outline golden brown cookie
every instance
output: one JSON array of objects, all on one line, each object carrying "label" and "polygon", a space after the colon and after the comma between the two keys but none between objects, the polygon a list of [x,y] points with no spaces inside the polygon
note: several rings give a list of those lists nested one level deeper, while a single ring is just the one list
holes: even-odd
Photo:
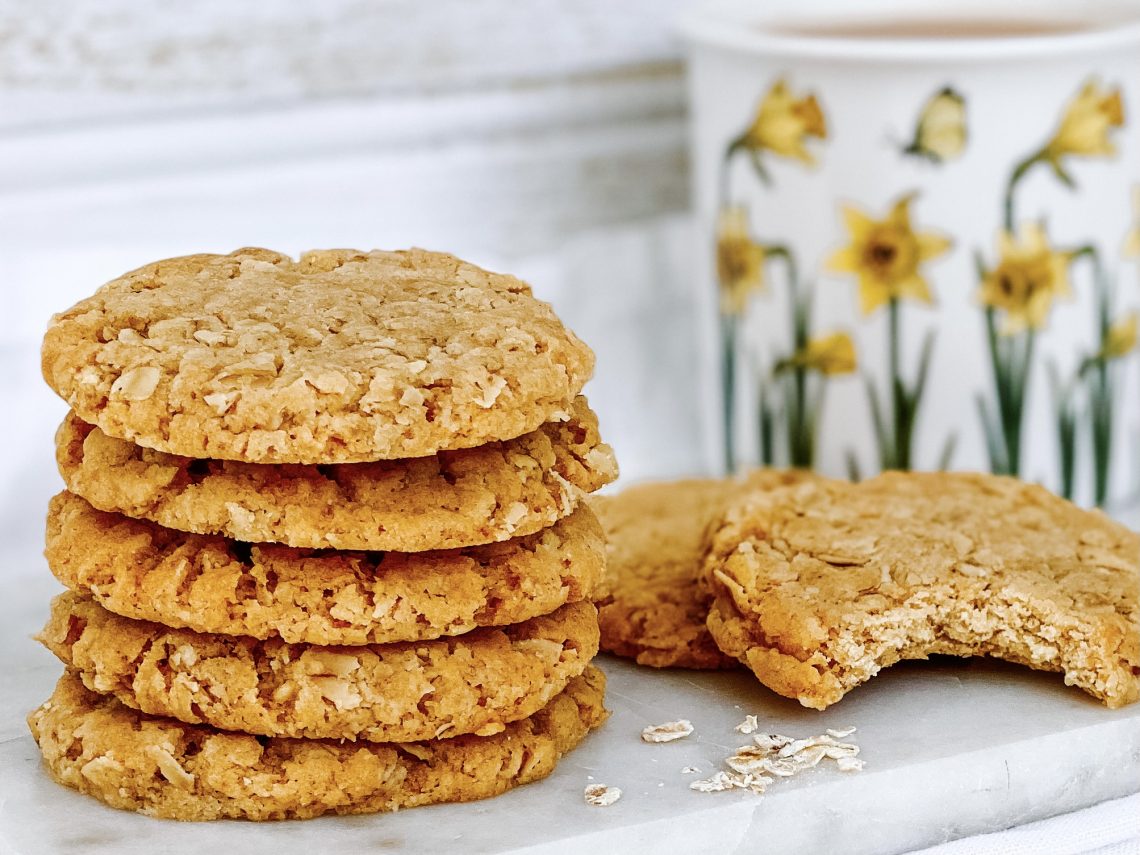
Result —
[{"label": "golden brown cookie", "polygon": [[512,440],[406,460],[334,465],[281,465],[193,459],[156,451],[114,438],[70,413],[56,434],[57,462],[68,488],[103,511],[115,511],[184,531],[222,535],[249,542],[276,542],[298,547],[414,551],[469,546],[534,533],[572,512],[583,494],[597,490],[617,476],[612,450],[599,439],[596,416],[579,396],[566,421],[548,422],[537,430]]},{"label": "golden brown cookie", "polygon": [[613,496],[591,497],[590,503],[602,522],[608,539],[606,579],[599,602],[603,649],[650,667],[721,668],[737,666],[736,660],[721,653],[705,627],[710,595],[699,574],[707,543],[707,528],[719,518],[729,500],[749,484],[756,489],[769,489],[809,477],[800,471],[756,470],[746,480],[698,479],[637,485]]},{"label": "golden brown cookie", "polygon": [[92,693],[74,675],[64,674],[50,699],[29,716],[29,725],[53,779],[118,808],[178,820],[310,818],[324,814],[362,814],[437,803],[469,801],[489,797],[549,775],[559,759],[608,716],[603,706],[604,675],[592,666],[540,711],[492,736],[463,735],[452,739],[407,743],[379,743],[261,737],[227,732],[148,715],[127,708],[113,698]]},{"label": "golden brown cookie", "polygon": [[247,637],[196,633],[114,615],[84,596],[69,592],[54,599],[50,619],[38,638],[92,690],[114,696],[129,707],[191,723],[268,736],[359,739],[374,741],[415,741],[473,733],[489,736],[538,711],[585,669],[598,650],[597,612],[590,602],[569,603],[553,613],[503,628],[483,628],[458,637],[431,641],[349,647],[290,644],[277,639],[263,641]]},{"label": "golden brown cookie", "polygon": [[987,474],[889,473],[858,485],[829,481],[746,495],[731,507],[714,540],[706,567],[716,598],[707,623],[720,648],[745,663],[767,687],[820,710],[894,662],[937,654],[994,656],[1043,670],[1064,671],[1066,684],[1077,686],[1114,708],[1140,699],[1140,536],[1096,512],[1085,511],[1035,485]]},{"label": "golden brown cookie", "polygon": [[153,523],[95,510],[82,498],[66,492],[53,497],[48,510],[46,558],[55,576],[68,588],[87,594],[108,610],[127,617],[195,630],[265,639],[277,636],[291,643],[351,645],[421,640],[462,634],[476,628],[519,623],[588,597],[604,572],[604,535],[593,513],[585,505],[548,529],[514,540],[459,549],[415,553],[306,550],[271,544],[253,545],[216,536],[181,533]]},{"label": "golden brown cookie", "polygon": [[423,456],[517,437],[565,414],[593,370],[593,355],[519,279],[483,270],[449,255],[417,249],[396,252],[341,250],[310,251],[297,260],[266,249],[241,249],[229,255],[194,255],[155,262],[107,283],[92,296],[53,318],[43,342],[42,367],[46,382],[85,420],[111,436],[182,456],[268,463],[344,463]]}]

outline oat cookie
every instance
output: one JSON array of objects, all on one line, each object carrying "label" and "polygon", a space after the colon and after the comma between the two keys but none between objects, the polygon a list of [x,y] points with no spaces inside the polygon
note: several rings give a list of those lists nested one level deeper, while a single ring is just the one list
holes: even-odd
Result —
[{"label": "oat cookie", "polygon": [[492,736],[463,735],[453,739],[406,743],[379,743],[256,737],[150,716],[127,708],[113,698],[92,693],[74,675],[64,674],[50,699],[29,716],[29,725],[53,779],[118,808],[178,820],[310,818],[324,814],[362,814],[437,803],[469,801],[489,797],[547,776],[560,758],[608,716],[603,706],[604,675],[592,666],[540,711]]},{"label": "oat cookie", "polygon": [[306,550],[271,544],[253,545],[216,536],[181,533],[152,523],[96,510],[82,498],[65,492],[54,497],[49,505],[46,558],[55,576],[68,588],[89,594],[104,608],[124,616],[197,631],[280,639],[293,643],[352,645],[422,640],[465,633],[478,627],[519,623],[588,597],[604,571],[604,535],[594,515],[585,505],[548,529],[514,540],[460,549],[415,553]]},{"label": "oat cookie", "polygon": [[989,474],[889,473],[858,485],[829,481],[746,495],[731,507],[715,536],[706,568],[716,597],[707,624],[720,649],[746,663],[767,687],[820,710],[894,662],[936,654],[995,656],[1038,669],[1064,672],[1066,684],[1077,686],[1114,708],[1140,699],[1140,536],[1098,513],[1080,509],[1037,486]]},{"label": "oat cookie", "polygon": [[412,551],[469,546],[534,533],[572,512],[582,496],[615,479],[618,470],[611,449],[599,439],[596,416],[579,396],[565,421],[548,422],[537,430],[512,440],[418,458],[370,463],[319,465],[282,465],[194,459],[163,453],[114,438],[70,413],[56,434],[57,462],[68,488],[101,509],[150,520],[181,531],[223,535],[250,542],[276,542],[298,547]]},{"label": "oat cookie", "polygon": [[702,669],[733,667],[738,663],[717,648],[705,626],[710,596],[699,572],[704,555],[707,527],[718,519],[728,501],[749,483],[757,489],[768,489],[808,477],[796,471],[757,470],[744,481],[720,479],[698,479],[637,485],[613,496],[597,496],[588,500],[601,520],[608,537],[606,579],[599,605],[603,649],[651,667],[680,667]]},{"label": "oat cookie", "polygon": [[94,691],[113,695],[129,707],[191,723],[269,736],[359,739],[374,741],[416,741],[472,733],[489,736],[538,711],[584,670],[598,650],[597,610],[589,602],[570,603],[553,613],[503,628],[483,628],[453,639],[351,647],[289,644],[278,639],[262,641],[246,637],[196,633],[114,615],[84,596],[69,592],[54,599],[50,619],[38,638]]},{"label": "oat cookie", "polygon": [[342,463],[423,456],[520,436],[565,413],[593,370],[593,355],[519,279],[483,270],[449,255],[416,249],[397,252],[341,250],[310,251],[297,260],[266,249],[241,249],[229,255],[196,255],[155,262],[107,283],[92,296],[53,318],[43,342],[42,367],[46,382],[85,420],[112,436],[178,455],[266,463]]}]

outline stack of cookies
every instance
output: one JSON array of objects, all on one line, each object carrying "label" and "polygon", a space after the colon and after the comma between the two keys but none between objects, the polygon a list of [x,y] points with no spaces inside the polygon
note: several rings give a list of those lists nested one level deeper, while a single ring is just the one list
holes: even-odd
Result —
[{"label": "stack of cookies", "polygon": [[605,719],[602,674],[588,664],[599,648],[597,613],[590,599],[605,570],[604,532],[582,497],[616,478],[616,463],[580,390],[592,371],[593,355],[522,282],[434,252],[318,251],[294,260],[266,249],[168,259],[127,274],[54,319],[43,342],[43,376],[72,408],[57,435],[57,460],[68,489],[50,502],[46,553],[51,570],[69,590],[55,600],[41,639],[68,667],[51,698],[28,718],[49,770],[57,780],[118,807],[179,819],[312,817],[481,798],[548,775],[559,758]]}]

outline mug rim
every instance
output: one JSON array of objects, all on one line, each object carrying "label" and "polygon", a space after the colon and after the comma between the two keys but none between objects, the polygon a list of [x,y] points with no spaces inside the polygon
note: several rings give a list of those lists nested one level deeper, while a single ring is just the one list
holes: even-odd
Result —
[{"label": "mug rim", "polygon": [[820,59],[926,62],[973,60],[1012,60],[1025,58],[1050,57],[1115,48],[1140,42],[1140,3],[1133,10],[1134,18],[1108,22],[1097,28],[1057,32],[1005,36],[939,37],[868,37],[802,34],[763,29],[764,20],[774,20],[771,14],[758,13],[756,7],[733,0],[706,0],[692,5],[677,18],[677,31],[690,46],[709,46],[768,56]]}]

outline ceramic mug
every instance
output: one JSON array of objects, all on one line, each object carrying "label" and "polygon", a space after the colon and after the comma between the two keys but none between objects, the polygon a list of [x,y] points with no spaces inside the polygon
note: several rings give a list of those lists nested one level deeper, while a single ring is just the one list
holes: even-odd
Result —
[{"label": "ceramic mug", "polygon": [[690,47],[691,126],[702,301],[710,458],[731,469],[756,463],[813,467],[827,474],[862,476],[887,468],[981,469],[1027,477],[1087,503],[1126,502],[1140,493],[1140,359],[1136,348],[1140,285],[1140,8],[1135,4],[969,4],[936,7],[886,0],[814,3],[807,18],[802,4],[783,1],[763,4],[716,2],[691,11],[681,26]]}]

